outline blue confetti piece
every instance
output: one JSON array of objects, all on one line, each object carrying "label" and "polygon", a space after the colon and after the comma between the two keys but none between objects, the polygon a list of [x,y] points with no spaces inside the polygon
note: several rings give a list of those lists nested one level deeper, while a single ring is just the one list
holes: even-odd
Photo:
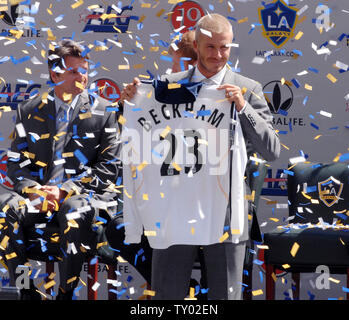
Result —
[{"label": "blue confetti piece", "polygon": [[259,175],[259,171],[255,171],[253,174],[253,177],[258,177]]},{"label": "blue confetti piece", "polygon": [[303,105],[305,106],[308,100],[308,96],[306,96],[303,101]]},{"label": "blue confetti piece", "polygon": [[210,116],[211,114],[211,110],[201,110],[197,111],[197,116]]},{"label": "blue confetti piece", "polygon": [[288,175],[294,176],[294,172],[292,171],[291,171],[284,169],[283,172]]},{"label": "blue confetti piece", "polygon": [[161,223],[159,222],[157,222],[155,223],[156,227],[160,229],[161,225]]},{"label": "blue confetti piece", "polygon": [[91,259],[89,263],[91,265],[93,265],[97,263],[98,259],[99,258],[95,257]]},{"label": "blue confetti piece", "polygon": [[294,84],[296,88],[299,88],[300,86],[300,84],[297,79],[294,78],[291,80],[293,84]]},{"label": "blue confetti piece", "polygon": [[339,157],[339,161],[341,162],[345,162],[345,161],[349,160],[349,153],[345,153],[347,154],[344,154]]},{"label": "blue confetti piece", "polygon": [[313,186],[308,186],[306,190],[307,190],[307,193],[310,193],[318,191],[317,190],[317,186],[315,185]]},{"label": "blue confetti piece", "polygon": [[78,149],[77,148],[74,152],[75,157],[82,163],[85,165],[88,163],[88,160],[82,152]]},{"label": "blue confetti piece", "polygon": [[166,61],[172,62],[172,60],[173,62],[172,57],[165,56],[161,55],[160,59]]},{"label": "blue confetti piece", "polygon": [[314,73],[318,73],[320,72],[316,69],[311,67],[308,67],[308,70],[314,72]]},{"label": "blue confetti piece", "polygon": [[317,130],[319,130],[319,128],[316,124],[312,123],[309,124]]}]

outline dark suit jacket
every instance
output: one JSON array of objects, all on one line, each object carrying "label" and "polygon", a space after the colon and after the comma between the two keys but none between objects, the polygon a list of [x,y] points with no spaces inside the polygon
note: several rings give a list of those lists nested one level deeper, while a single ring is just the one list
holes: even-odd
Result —
[{"label": "dark suit jacket", "polygon": [[[245,101],[247,102],[245,110],[239,115],[239,117],[246,145],[246,149],[248,157],[256,153],[265,160],[272,161],[278,158],[280,153],[280,143],[279,138],[272,125],[272,116],[264,96],[261,85],[257,82],[227,69],[222,84],[232,84],[247,89],[244,95]],[[190,69],[190,70],[163,76],[163,80],[167,79],[170,82],[193,81],[194,68]],[[245,228],[240,240],[248,240],[248,223],[247,219],[248,215],[248,205],[246,202],[245,209]]]},{"label": "dark suit jacket", "polygon": [[[96,195],[104,195],[106,199],[113,197],[113,193],[104,193],[110,183],[115,183],[118,171],[116,156],[120,144],[118,144],[119,128],[117,122],[117,112],[107,108],[111,104],[106,100],[99,97],[94,97],[84,91],[79,98],[73,113],[72,120],[69,124],[63,152],[68,154],[64,168],[76,171],[69,176],[67,181],[63,183],[63,187],[68,191],[73,187],[80,193],[93,191]],[[56,133],[56,111],[54,101],[47,99],[47,104],[42,104],[42,96],[38,96],[18,106],[16,125],[21,123],[25,130],[25,136],[20,138],[19,131],[15,129],[15,136],[11,146],[11,151],[18,153],[18,157],[8,158],[8,175],[14,184],[14,190],[21,195],[23,188],[38,185],[43,185],[47,183],[53,162],[54,150],[53,138]],[[31,164],[23,166],[23,162],[29,159]],[[86,133],[91,133],[88,138]],[[49,94],[53,97],[53,91]]]}]

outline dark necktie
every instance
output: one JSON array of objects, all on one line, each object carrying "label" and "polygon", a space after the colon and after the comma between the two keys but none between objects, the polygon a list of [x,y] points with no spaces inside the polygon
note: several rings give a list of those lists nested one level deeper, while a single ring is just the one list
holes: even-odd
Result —
[{"label": "dark necktie", "polygon": [[57,131],[54,137],[54,156],[52,169],[50,175],[49,183],[48,184],[52,185],[56,185],[62,182],[64,175],[64,160],[62,157],[62,153],[66,137],[67,129],[69,121],[68,120],[68,106],[62,103],[57,114]]}]

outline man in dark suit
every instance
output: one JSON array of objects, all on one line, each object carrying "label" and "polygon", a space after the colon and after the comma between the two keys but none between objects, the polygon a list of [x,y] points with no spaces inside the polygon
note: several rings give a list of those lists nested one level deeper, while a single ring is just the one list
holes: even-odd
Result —
[{"label": "man in dark suit", "polygon": [[[48,224],[54,221],[59,225],[60,232],[59,236],[62,261],[59,263],[60,277],[60,285],[57,299],[64,300],[72,299],[73,291],[79,280],[79,275],[87,252],[95,247],[95,235],[91,228],[101,208],[111,214],[116,213],[115,198],[116,194],[114,188],[118,170],[116,156],[119,145],[118,141],[119,133],[116,110],[108,101],[97,96],[96,91],[88,92],[86,88],[88,81],[88,61],[89,57],[83,47],[71,40],[63,40],[56,46],[50,45],[48,56],[48,64],[53,90],[33,98],[18,107],[16,126],[9,156],[7,173],[14,185],[13,191],[0,196],[0,209],[5,215],[1,236],[2,254],[9,270],[11,283],[15,286],[17,266],[27,264],[26,247],[24,231],[26,227],[44,223]],[[40,299],[32,281],[30,289],[21,289],[21,299]]]},{"label": "man in dark suit", "polygon": [[[196,32],[194,44],[198,57],[197,67],[190,70],[163,76],[162,80],[167,80],[171,83],[202,82],[219,86],[218,90],[224,90],[226,99],[232,104],[232,111],[235,111],[240,122],[248,156],[256,152],[265,160],[272,161],[278,157],[280,152],[280,141],[272,125],[272,116],[264,97],[261,85],[253,80],[232,72],[227,66],[233,35],[231,24],[226,18],[218,14],[210,14],[201,18],[196,25]],[[209,299],[240,299],[244,258],[246,243],[249,237],[247,219],[248,207],[246,202],[244,208],[244,227],[238,241],[234,241],[231,234],[222,242],[202,246],[204,253],[207,275]],[[155,299],[183,299],[187,292],[191,272],[197,246],[180,243],[164,249],[153,248],[152,267],[152,288],[155,292]],[[138,83],[135,79],[133,83],[124,89],[123,99],[130,100],[136,92]],[[225,225],[230,225],[229,221],[233,215],[237,215],[236,208],[227,206]],[[230,183],[235,183],[233,178]]]}]

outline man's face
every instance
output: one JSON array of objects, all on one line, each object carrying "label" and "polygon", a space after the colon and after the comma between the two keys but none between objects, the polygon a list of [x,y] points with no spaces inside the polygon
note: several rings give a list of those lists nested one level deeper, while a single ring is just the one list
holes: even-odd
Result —
[{"label": "man's face", "polygon": [[224,67],[227,62],[229,58],[230,52],[230,46],[226,46],[232,43],[233,36],[232,32],[224,32],[220,33],[212,33],[212,38],[202,33],[200,35],[197,41],[194,41],[194,48],[196,49],[198,57],[198,67],[201,73],[207,78],[211,77],[219,72]]},{"label": "man's face", "polygon": [[58,96],[60,98],[65,101],[69,100],[73,98],[77,95],[81,93],[86,87],[88,83],[88,62],[83,58],[72,56],[66,56],[64,60],[65,66],[64,73],[56,73],[50,70],[52,79],[54,83],[64,82],[55,87],[55,92]]}]

